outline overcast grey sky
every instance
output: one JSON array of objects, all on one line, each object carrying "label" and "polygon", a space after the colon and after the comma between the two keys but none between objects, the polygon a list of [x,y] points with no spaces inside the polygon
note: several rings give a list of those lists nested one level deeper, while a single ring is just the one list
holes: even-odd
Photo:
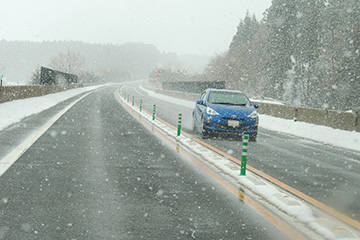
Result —
[{"label": "overcast grey sky", "polygon": [[262,14],[271,4],[271,0],[97,0],[5,0],[0,0],[1,7],[0,30],[0,39],[11,40],[28,40],[32,41],[61,40],[76,40],[93,43],[107,43],[122,44],[128,42],[141,42],[155,45],[160,51],[173,52],[180,54],[213,55],[227,50],[240,20],[244,18],[247,9],[251,14],[255,14],[258,19],[262,19]]}]

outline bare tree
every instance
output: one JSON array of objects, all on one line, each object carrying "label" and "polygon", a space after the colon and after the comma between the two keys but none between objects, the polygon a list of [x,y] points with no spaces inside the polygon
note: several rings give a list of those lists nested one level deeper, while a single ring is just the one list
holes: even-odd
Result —
[{"label": "bare tree", "polygon": [[67,52],[67,54],[60,53],[60,54],[53,58],[52,59],[50,63],[50,67],[55,69],[56,70],[68,73],[73,74],[79,73],[80,71],[84,66],[84,59],[80,54],[71,52]]},{"label": "bare tree", "polygon": [[32,85],[36,85],[40,84],[40,82],[41,70],[39,66],[38,66],[32,74],[30,84]]}]

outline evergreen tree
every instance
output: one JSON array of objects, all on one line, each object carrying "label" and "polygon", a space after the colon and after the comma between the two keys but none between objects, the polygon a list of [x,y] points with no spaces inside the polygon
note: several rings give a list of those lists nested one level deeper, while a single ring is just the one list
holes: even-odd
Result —
[{"label": "evergreen tree", "polygon": [[285,83],[292,79],[290,70],[293,68],[292,56],[294,55],[294,46],[296,42],[297,5],[297,1],[279,0],[273,0],[272,5],[267,12],[266,24],[269,29],[269,46],[267,50],[270,57],[269,61],[267,63],[269,82],[267,85],[266,92],[268,96],[278,99],[282,99],[285,92]]},{"label": "evergreen tree", "polygon": [[229,52],[235,52],[241,50],[241,46],[244,44],[249,43],[251,42],[254,36],[258,31],[259,27],[259,23],[254,15],[251,17],[248,11],[245,16],[244,20],[241,20],[237,28],[237,32],[234,36],[229,48]]},{"label": "evergreen tree", "polygon": [[324,27],[326,36],[324,39],[324,45],[325,57],[322,59],[327,63],[329,80],[328,85],[332,87],[328,89],[326,102],[333,108],[345,110],[349,109],[356,108],[360,105],[360,98],[359,94],[360,90],[360,59],[359,55],[360,43],[360,29],[359,25],[360,19],[360,2],[356,0],[346,0],[342,1],[334,0],[329,0],[325,10],[324,11]]},{"label": "evergreen tree", "polygon": [[339,70],[339,78],[338,82],[340,83],[342,92],[340,99],[341,103],[346,105],[346,109],[359,109],[360,103],[360,2],[356,0],[349,0],[344,2],[342,14],[344,15],[341,17],[344,19],[343,23],[344,25],[342,30],[344,38],[343,53],[341,57],[341,62],[338,68]]},{"label": "evergreen tree", "polygon": [[317,64],[319,60],[322,36],[322,25],[321,12],[325,5],[324,0],[297,0],[297,6],[296,44],[294,47],[294,58],[296,59],[295,68],[296,82],[294,94],[298,98],[301,105],[308,105],[316,106],[316,97],[319,93],[321,81],[317,75],[315,74],[317,70]]},{"label": "evergreen tree", "polygon": [[233,88],[239,89],[245,91],[249,94],[254,95],[262,95],[262,91],[260,87],[254,89],[254,86],[261,86],[258,84],[259,65],[261,65],[259,59],[260,55],[259,50],[259,46],[254,43],[257,43],[256,38],[260,37],[262,39],[259,33],[261,26],[257,20],[255,16],[250,16],[248,11],[246,17],[239,23],[237,32],[232,41],[230,45],[227,58],[228,58],[228,63],[230,74],[229,84]]}]

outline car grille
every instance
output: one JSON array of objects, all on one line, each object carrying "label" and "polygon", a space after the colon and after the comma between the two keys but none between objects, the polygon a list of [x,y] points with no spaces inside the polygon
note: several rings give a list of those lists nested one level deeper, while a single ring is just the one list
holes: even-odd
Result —
[{"label": "car grille", "polygon": [[228,120],[233,120],[244,121],[247,119],[239,118],[232,118],[228,117],[224,117],[221,119]]}]

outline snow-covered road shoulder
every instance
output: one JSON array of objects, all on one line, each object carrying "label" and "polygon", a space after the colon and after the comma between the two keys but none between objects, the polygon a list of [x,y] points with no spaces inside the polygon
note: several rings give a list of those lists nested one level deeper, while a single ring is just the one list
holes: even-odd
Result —
[{"label": "snow-covered road shoulder", "polygon": [[61,102],[80,94],[100,88],[106,85],[99,85],[95,86],[87,87],[72,89],[67,91],[50,94],[44,96],[29,98],[7,102],[0,104],[0,131],[11,125],[19,122],[23,119],[30,116],[41,112],[52,107]]},{"label": "snow-covered road shoulder", "polygon": [[260,115],[260,127],[270,130],[284,133],[307,139],[309,139],[326,144],[342,148],[358,151],[360,152],[360,133],[353,131],[347,131],[324,126],[318,125],[302,122],[290,120],[283,119],[270,116],[266,115]]}]

